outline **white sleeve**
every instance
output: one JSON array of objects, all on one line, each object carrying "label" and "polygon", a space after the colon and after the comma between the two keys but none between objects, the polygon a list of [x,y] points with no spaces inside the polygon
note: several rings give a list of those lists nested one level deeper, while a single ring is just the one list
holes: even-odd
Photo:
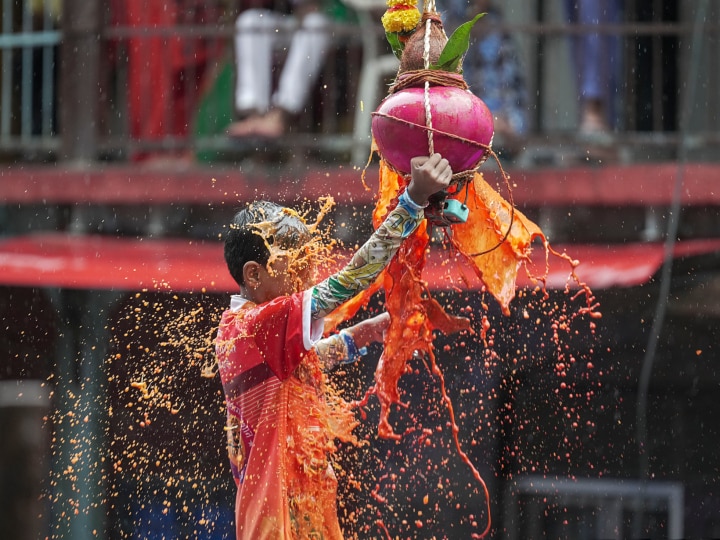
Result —
[{"label": "white sleeve", "polygon": [[322,338],[324,330],[324,319],[320,318],[316,319],[312,317],[312,289],[303,292],[302,305],[303,344],[306,350],[312,349],[318,341]]}]

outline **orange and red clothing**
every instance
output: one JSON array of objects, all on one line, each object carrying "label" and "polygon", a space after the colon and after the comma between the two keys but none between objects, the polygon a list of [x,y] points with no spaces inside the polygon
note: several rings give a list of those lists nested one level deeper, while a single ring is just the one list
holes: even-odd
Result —
[{"label": "orange and red clothing", "polygon": [[217,343],[219,367],[227,400],[229,440],[232,472],[238,487],[236,502],[236,521],[237,537],[259,539],[300,538],[302,531],[325,539],[342,538],[336,512],[336,480],[327,457],[327,451],[332,449],[331,430],[327,423],[332,414],[322,392],[324,382],[318,357],[312,346],[322,337],[322,320],[310,320],[308,291],[257,306],[233,295],[230,309],[224,313],[219,329]]},{"label": "orange and red clothing", "polygon": [[344,269],[308,290],[256,305],[239,295],[232,296],[230,307],[222,316],[216,341],[216,354],[227,405],[229,455],[234,478],[238,489],[235,507],[237,538],[251,540],[286,540],[311,538],[342,539],[336,508],[336,481],[331,462],[336,440],[353,441],[352,431],[357,423],[348,404],[329,389],[315,347],[323,333],[323,317],[370,285],[389,262],[403,240],[413,232],[424,218],[422,207],[415,205],[403,192],[397,205]]}]

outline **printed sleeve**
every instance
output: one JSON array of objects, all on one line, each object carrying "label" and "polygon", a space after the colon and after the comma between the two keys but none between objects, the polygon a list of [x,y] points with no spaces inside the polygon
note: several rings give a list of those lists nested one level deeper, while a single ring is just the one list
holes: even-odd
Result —
[{"label": "printed sleeve", "polygon": [[397,206],[388,215],[384,221],[361,248],[356,252],[347,266],[311,289],[312,299],[311,309],[312,319],[318,319],[324,317],[340,305],[368,287],[389,263],[401,244],[418,226],[424,218],[423,207],[414,203],[404,191],[399,197]]}]

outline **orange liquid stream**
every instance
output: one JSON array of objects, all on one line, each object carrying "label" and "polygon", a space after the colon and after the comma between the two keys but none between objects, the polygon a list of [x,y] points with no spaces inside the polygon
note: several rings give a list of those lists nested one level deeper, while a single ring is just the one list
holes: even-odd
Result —
[{"label": "orange liquid stream", "polygon": [[[441,305],[433,299],[421,277],[430,243],[426,221],[402,245],[388,267],[372,287],[335,312],[330,325],[353,316],[381,286],[386,290],[386,309],[392,318],[384,342],[384,349],[375,371],[375,384],[357,405],[362,408],[368,401],[370,395],[376,395],[381,406],[378,433],[383,438],[400,439],[401,435],[395,433],[389,420],[392,406],[407,407],[401,401],[398,386],[400,378],[409,371],[408,360],[417,357],[429,359],[433,374],[439,378],[442,398],[450,417],[454,444],[459,455],[483,489],[487,502],[488,522],[482,533],[472,534],[473,538],[484,538],[491,529],[490,499],[486,483],[461,447],[454,409],[446,390],[444,376],[436,361],[432,340],[434,329],[450,335],[464,329],[473,332],[467,319],[447,314]],[[515,297],[517,272],[522,266],[544,289],[550,254],[566,260],[571,268],[569,277],[580,287],[573,299],[585,294],[586,306],[575,315],[587,314],[594,319],[600,317],[592,290],[574,274],[578,262],[552,249],[539,227],[517,210],[477,174],[453,196],[469,207],[469,217],[465,223],[451,225],[447,237],[454,248],[465,257],[490,294],[498,301],[505,316],[510,314],[509,303]],[[404,181],[381,161],[378,199],[373,215],[373,221],[376,228],[397,202],[397,197],[405,188]],[[539,238],[545,250],[545,267],[543,275],[533,276],[528,268],[532,241]],[[387,533],[385,526],[380,522],[381,528]],[[382,497],[377,493],[378,500],[382,503]],[[488,330],[483,326],[481,334]]]}]

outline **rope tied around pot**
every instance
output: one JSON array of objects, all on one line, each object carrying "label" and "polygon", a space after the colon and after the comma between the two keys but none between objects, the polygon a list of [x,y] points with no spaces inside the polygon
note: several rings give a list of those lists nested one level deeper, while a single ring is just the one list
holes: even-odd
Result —
[{"label": "rope tied around pot", "polygon": [[[371,114],[423,130],[427,133],[427,155],[435,154],[435,144],[437,136],[446,137],[483,150],[482,156],[466,170],[454,171],[450,185],[431,206],[441,205],[445,197],[460,194],[464,188],[467,196],[468,183],[473,180],[478,168],[491,156],[497,164],[508,192],[510,208],[510,222],[507,230],[496,245],[480,253],[474,253],[469,256],[474,257],[488,253],[496,249],[506,241],[512,229],[515,219],[515,210],[509,178],[492,146],[492,138],[485,144],[459,135],[435,128],[433,124],[433,115],[430,87],[450,87],[469,92],[469,87],[460,70],[456,71],[448,71],[436,68],[431,70],[432,65],[437,62],[448,39],[443,28],[442,19],[435,7],[435,0],[427,0],[420,20],[411,36],[406,40],[399,69],[394,82],[389,88],[388,96],[409,88],[423,88],[424,123],[414,122],[388,114],[376,111]],[[386,160],[386,166],[401,177],[407,183],[410,179],[410,174],[399,170]]]},{"label": "rope tied around pot", "polygon": [[389,88],[388,95],[411,87],[418,87],[423,85],[427,82],[431,86],[437,86],[454,87],[469,91],[469,86],[463,78],[461,74],[429,69],[422,69],[403,72],[402,74],[398,75],[394,83]]}]

